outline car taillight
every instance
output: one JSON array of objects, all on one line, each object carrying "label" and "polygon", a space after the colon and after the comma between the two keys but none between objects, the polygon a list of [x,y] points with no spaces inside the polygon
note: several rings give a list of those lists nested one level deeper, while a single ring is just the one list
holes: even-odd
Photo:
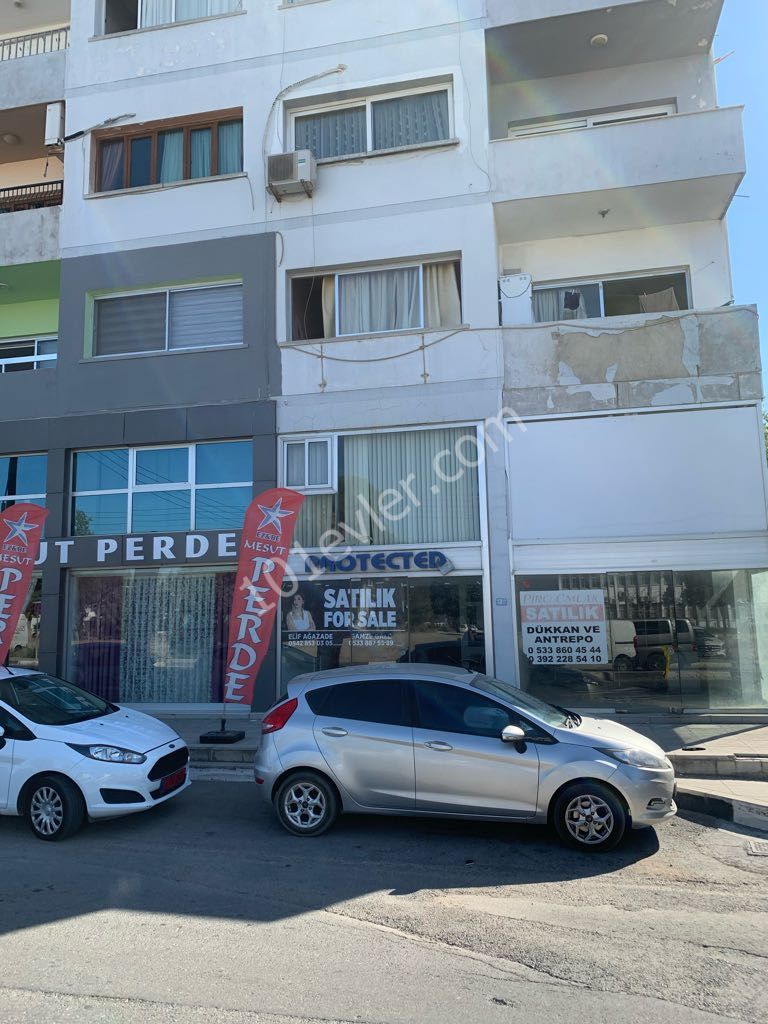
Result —
[{"label": "car taillight", "polygon": [[267,714],[263,720],[261,728],[262,734],[272,733],[283,728],[298,707],[298,700],[294,698],[279,705]]},{"label": "car taillight", "polygon": [[633,646],[636,652],[637,652],[638,648],[638,637],[634,635],[633,640]]}]

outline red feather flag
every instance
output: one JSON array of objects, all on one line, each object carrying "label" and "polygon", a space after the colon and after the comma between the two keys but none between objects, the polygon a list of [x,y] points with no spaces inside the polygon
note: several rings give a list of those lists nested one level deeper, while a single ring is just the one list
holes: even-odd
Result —
[{"label": "red feather flag", "polygon": [[48,510],[34,504],[20,503],[12,506],[0,515],[0,665],[4,664],[17,625],[29,591],[33,570],[40,546],[41,537]]}]

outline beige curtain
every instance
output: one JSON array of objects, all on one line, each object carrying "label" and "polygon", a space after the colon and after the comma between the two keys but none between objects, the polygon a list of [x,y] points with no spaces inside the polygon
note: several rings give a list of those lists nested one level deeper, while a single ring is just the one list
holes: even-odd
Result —
[{"label": "beige curtain", "polygon": [[679,310],[679,306],[674,288],[671,287],[653,294],[640,294],[639,299],[642,312],[651,313],[662,312]]},{"label": "beige curtain", "polygon": [[322,278],[322,303],[324,330],[324,338],[332,338],[336,336],[335,282],[335,275],[329,275]]},{"label": "beige curtain", "polygon": [[462,323],[460,298],[455,263],[438,263],[436,264],[426,264],[423,269],[424,295],[424,319],[425,327],[458,327]]}]

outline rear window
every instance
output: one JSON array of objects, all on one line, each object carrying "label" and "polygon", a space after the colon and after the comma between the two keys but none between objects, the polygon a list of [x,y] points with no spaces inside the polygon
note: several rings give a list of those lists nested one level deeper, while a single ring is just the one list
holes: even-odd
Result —
[{"label": "rear window", "polygon": [[311,691],[306,694],[306,699],[312,711],[316,714],[325,717],[392,725],[405,725],[406,721],[403,696],[403,687],[400,681],[375,680],[371,681],[340,684]]}]

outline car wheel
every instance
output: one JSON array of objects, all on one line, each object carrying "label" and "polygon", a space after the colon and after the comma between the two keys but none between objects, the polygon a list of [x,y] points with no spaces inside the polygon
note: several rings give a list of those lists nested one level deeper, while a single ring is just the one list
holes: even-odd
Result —
[{"label": "car wheel", "polygon": [[33,833],[39,838],[46,841],[60,841],[73,835],[81,826],[85,818],[86,808],[82,795],[77,787],[67,779],[53,776],[39,778],[32,786],[26,799],[26,815]]},{"label": "car wheel", "polygon": [[320,774],[309,770],[294,774],[284,781],[279,788],[274,799],[275,808],[281,824],[291,833],[302,836],[317,836],[328,830],[335,820],[339,812],[338,798],[331,784]]},{"label": "car wheel", "polygon": [[559,796],[554,809],[553,822],[559,838],[567,845],[587,851],[597,852],[615,848],[623,837],[627,823],[627,815],[621,803],[612,791],[598,782],[577,783],[567,787]]},{"label": "car wheel", "polygon": [[633,666],[633,661],[627,655],[619,655],[614,659],[613,666],[616,672],[627,672],[632,670]]},{"label": "car wheel", "polygon": [[647,660],[647,670],[655,672],[664,671],[666,667],[666,658],[660,651],[650,654]]}]

